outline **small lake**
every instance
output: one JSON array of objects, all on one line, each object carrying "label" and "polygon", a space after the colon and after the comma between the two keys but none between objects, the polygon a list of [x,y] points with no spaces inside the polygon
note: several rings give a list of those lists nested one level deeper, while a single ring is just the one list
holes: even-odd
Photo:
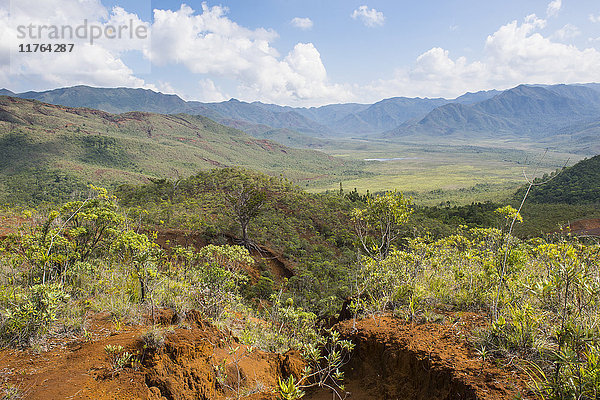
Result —
[{"label": "small lake", "polygon": [[398,157],[394,158],[372,158],[364,159],[364,161],[377,161],[382,162],[400,160],[415,160],[420,158],[418,157]]}]

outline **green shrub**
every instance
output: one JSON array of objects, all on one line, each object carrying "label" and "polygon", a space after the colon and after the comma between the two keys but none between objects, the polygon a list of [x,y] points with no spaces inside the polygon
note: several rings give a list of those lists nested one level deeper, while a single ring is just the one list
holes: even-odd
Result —
[{"label": "green shrub", "polygon": [[69,296],[65,293],[59,285],[55,284],[49,284],[45,285],[36,285],[31,287],[21,296],[15,299],[13,304],[3,310],[0,328],[0,338],[6,344],[25,345],[29,344],[30,340],[35,337],[48,332],[53,322],[57,321],[57,313]]}]

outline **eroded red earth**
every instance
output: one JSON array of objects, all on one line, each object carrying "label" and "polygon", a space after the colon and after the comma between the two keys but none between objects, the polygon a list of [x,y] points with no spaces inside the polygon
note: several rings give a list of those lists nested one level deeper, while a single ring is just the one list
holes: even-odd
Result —
[{"label": "eroded red earth", "polygon": [[[353,341],[356,346],[345,372],[348,399],[366,400],[371,399],[392,399],[423,400],[429,399],[512,400],[519,398],[534,398],[530,392],[523,372],[516,368],[504,366],[502,362],[498,365],[482,361],[466,340],[473,330],[486,325],[482,317],[471,313],[460,313],[453,323],[435,323],[415,324],[391,317],[371,318],[355,322],[351,320],[343,322],[336,327],[343,336]],[[332,399],[331,392],[323,391],[308,395],[310,400]]]},{"label": "eroded red earth", "polygon": [[[28,350],[7,349],[0,352],[0,381],[15,386],[27,399],[221,399],[232,398],[277,399],[277,378],[301,374],[303,363],[297,351],[284,354],[268,353],[241,345],[231,333],[220,331],[191,312],[184,321],[178,321],[166,335],[165,345],[156,351],[148,351],[140,338],[149,328],[144,326],[125,326],[117,330],[108,315],[98,314],[91,319],[87,337],[66,338],[50,342],[50,350],[38,353]],[[522,373],[515,368],[493,365],[478,358],[464,338],[473,328],[482,324],[481,318],[473,314],[465,314],[453,323],[414,324],[390,317],[341,322],[337,327],[344,337],[352,340],[356,346],[345,372],[348,399],[498,399],[532,398]],[[124,350],[136,355],[140,362],[118,370],[112,368],[105,350],[106,345],[123,346]],[[325,390],[308,392],[305,399],[331,399],[332,395]],[[177,321],[173,313],[167,310],[161,312],[158,319],[166,326]]]}]

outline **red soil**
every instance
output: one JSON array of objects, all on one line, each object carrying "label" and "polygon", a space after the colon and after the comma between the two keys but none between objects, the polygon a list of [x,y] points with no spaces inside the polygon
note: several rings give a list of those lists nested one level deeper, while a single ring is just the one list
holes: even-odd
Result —
[{"label": "red soil", "polygon": [[[223,399],[227,398],[276,399],[277,378],[300,374],[304,364],[296,351],[283,354],[267,353],[241,345],[235,337],[201,320],[196,313],[190,311],[185,322],[175,326],[166,334],[164,347],[154,351],[144,348],[141,335],[150,328],[139,326],[128,326],[117,331],[107,315],[97,315],[91,323],[87,342],[81,338],[54,340],[49,351],[38,354],[31,351],[5,350],[0,352],[0,383],[14,385],[29,399]],[[357,345],[346,369],[346,388],[350,399],[463,399],[504,400],[533,397],[529,394],[522,374],[505,366],[496,366],[478,359],[464,338],[473,327],[482,325],[482,319],[473,314],[464,314],[453,324],[413,324],[389,317],[357,321],[355,328],[351,320],[336,325],[343,337],[350,339]],[[117,371],[111,368],[104,347],[109,344],[122,346],[141,361]],[[175,314],[167,309],[155,314],[155,321],[168,325],[177,321]],[[308,392],[306,399],[332,399],[331,392]]]},{"label": "red soil", "polygon": [[591,235],[596,236],[600,236],[600,218],[596,218],[594,219],[586,219],[575,221],[569,224],[565,227],[567,231],[574,235],[581,236],[587,236]]},{"label": "red soil", "polygon": [[[161,247],[166,248],[175,245],[187,247],[190,246],[199,249],[209,244],[205,237],[198,233],[190,230],[174,229],[158,229],[156,241]],[[275,253],[275,251],[265,246],[256,246],[250,252],[257,263],[263,262],[269,268],[272,275],[279,280],[293,276],[294,266],[282,256]],[[256,281],[260,275],[260,271],[256,268],[247,271],[252,279]],[[230,244],[236,243],[235,238],[231,237],[225,237]]]},{"label": "red soil", "polygon": [[21,217],[13,215],[0,215],[0,240],[4,239],[10,234],[16,233],[22,225],[26,223],[25,219]]},{"label": "red soil", "polygon": [[[14,385],[26,399],[116,399],[216,399],[235,398],[238,393],[252,394],[246,398],[274,400],[277,377],[300,373],[303,364],[298,354],[291,352],[283,355],[252,350],[238,343],[235,337],[219,331],[211,325],[201,321],[192,313],[185,328],[174,327],[172,333],[167,334],[164,346],[158,351],[145,350],[140,337],[148,328],[137,326],[124,328],[117,332],[106,319],[96,319],[90,331],[94,337],[93,341],[73,340],[63,340],[60,345],[47,352],[36,354],[31,351],[4,350],[0,352],[0,382]],[[104,347],[109,344],[123,346],[124,350],[136,355],[141,362],[117,371],[111,368]]]},{"label": "red soil", "polygon": [[[253,350],[239,344],[236,338],[203,321],[193,312],[183,324],[173,326],[173,332],[167,335],[164,347],[154,352],[144,349],[140,336],[150,328],[143,326],[127,326],[118,330],[107,315],[97,315],[89,322],[87,338],[77,337],[57,339],[45,344],[50,350],[37,354],[33,350],[0,350],[0,384],[14,384],[27,399],[217,399],[234,398],[241,393],[250,394],[249,399],[276,399],[277,378],[298,375],[302,368],[302,362],[297,352],[282,355]],[[463,313],[451,316],[457,321],[452,324],[413,324],[391,317],[360,320],[354,325],[352,320],[341,322],[336,327],[344,337],[352,340],[356,347],[352,357],[345,369],[348,399],[461,399],[506,400],[518,398],[534,398],[528,390],[524,373],[506,366],[504,360],[496,365],[480,360],[466,340],[474,329],[485,325],[484,320],[475,314]],[[156,241],[164,247],[174,244],[202,247],[208,243],[196,233],[179,230],[161,230]],[[135,367],[129,366],[119,371],[111,370],[104,347],[109,344],[122,346],[141,360]],[[0,234],[13,232],[24,221],[16,217],[0,217]],[[267,255],[283,277],[291,269],[266,248],[254,257]],[[160,311],[152,322],[167,326],[178,322],[171,311]],[[306,399],[331,399],[331,393],[315,391],[307,394]],[[577,221],[582,228],[593,228],[600,220]]]},{"label": "red soil", "polygon": [[[357,321],[355,329],[352,320],[345,321],[336,327],[344,337],[353,341],[356,346],[352,357],[345,369],[346,390],[350,393],[348,399],[403,399],[407,400],[444,399],[513,400],[517,398],[525,398],[529,391],[522,372],[501,366],[495,366],[478,358],[473,349],[466,344],[465,335],[475,327],[484,323],[475,314],[465,315],[455,324],[437,324],[431,323],[416,325],[395,318],[387,317]],[[322,391],[309,394],[306,398],[311,400],[332,399],[332,392]]]}]

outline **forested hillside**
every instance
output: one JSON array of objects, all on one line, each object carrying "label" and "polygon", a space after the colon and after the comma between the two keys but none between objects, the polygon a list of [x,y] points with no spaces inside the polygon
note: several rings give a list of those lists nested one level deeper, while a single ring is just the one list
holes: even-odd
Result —
[{"label": "forested hillside", "polygon": [[[570,167],[565,168],[554,173],[537,179],[536,184],[532,189],[528,197],[528,202],[539,203],[553,203],[582,204],[591,203],[596,204],[600,203],[600,155],[587,159],[583,160]],[[517,196],[522,196],[525,190],[523,187],[517,194]]]}]

